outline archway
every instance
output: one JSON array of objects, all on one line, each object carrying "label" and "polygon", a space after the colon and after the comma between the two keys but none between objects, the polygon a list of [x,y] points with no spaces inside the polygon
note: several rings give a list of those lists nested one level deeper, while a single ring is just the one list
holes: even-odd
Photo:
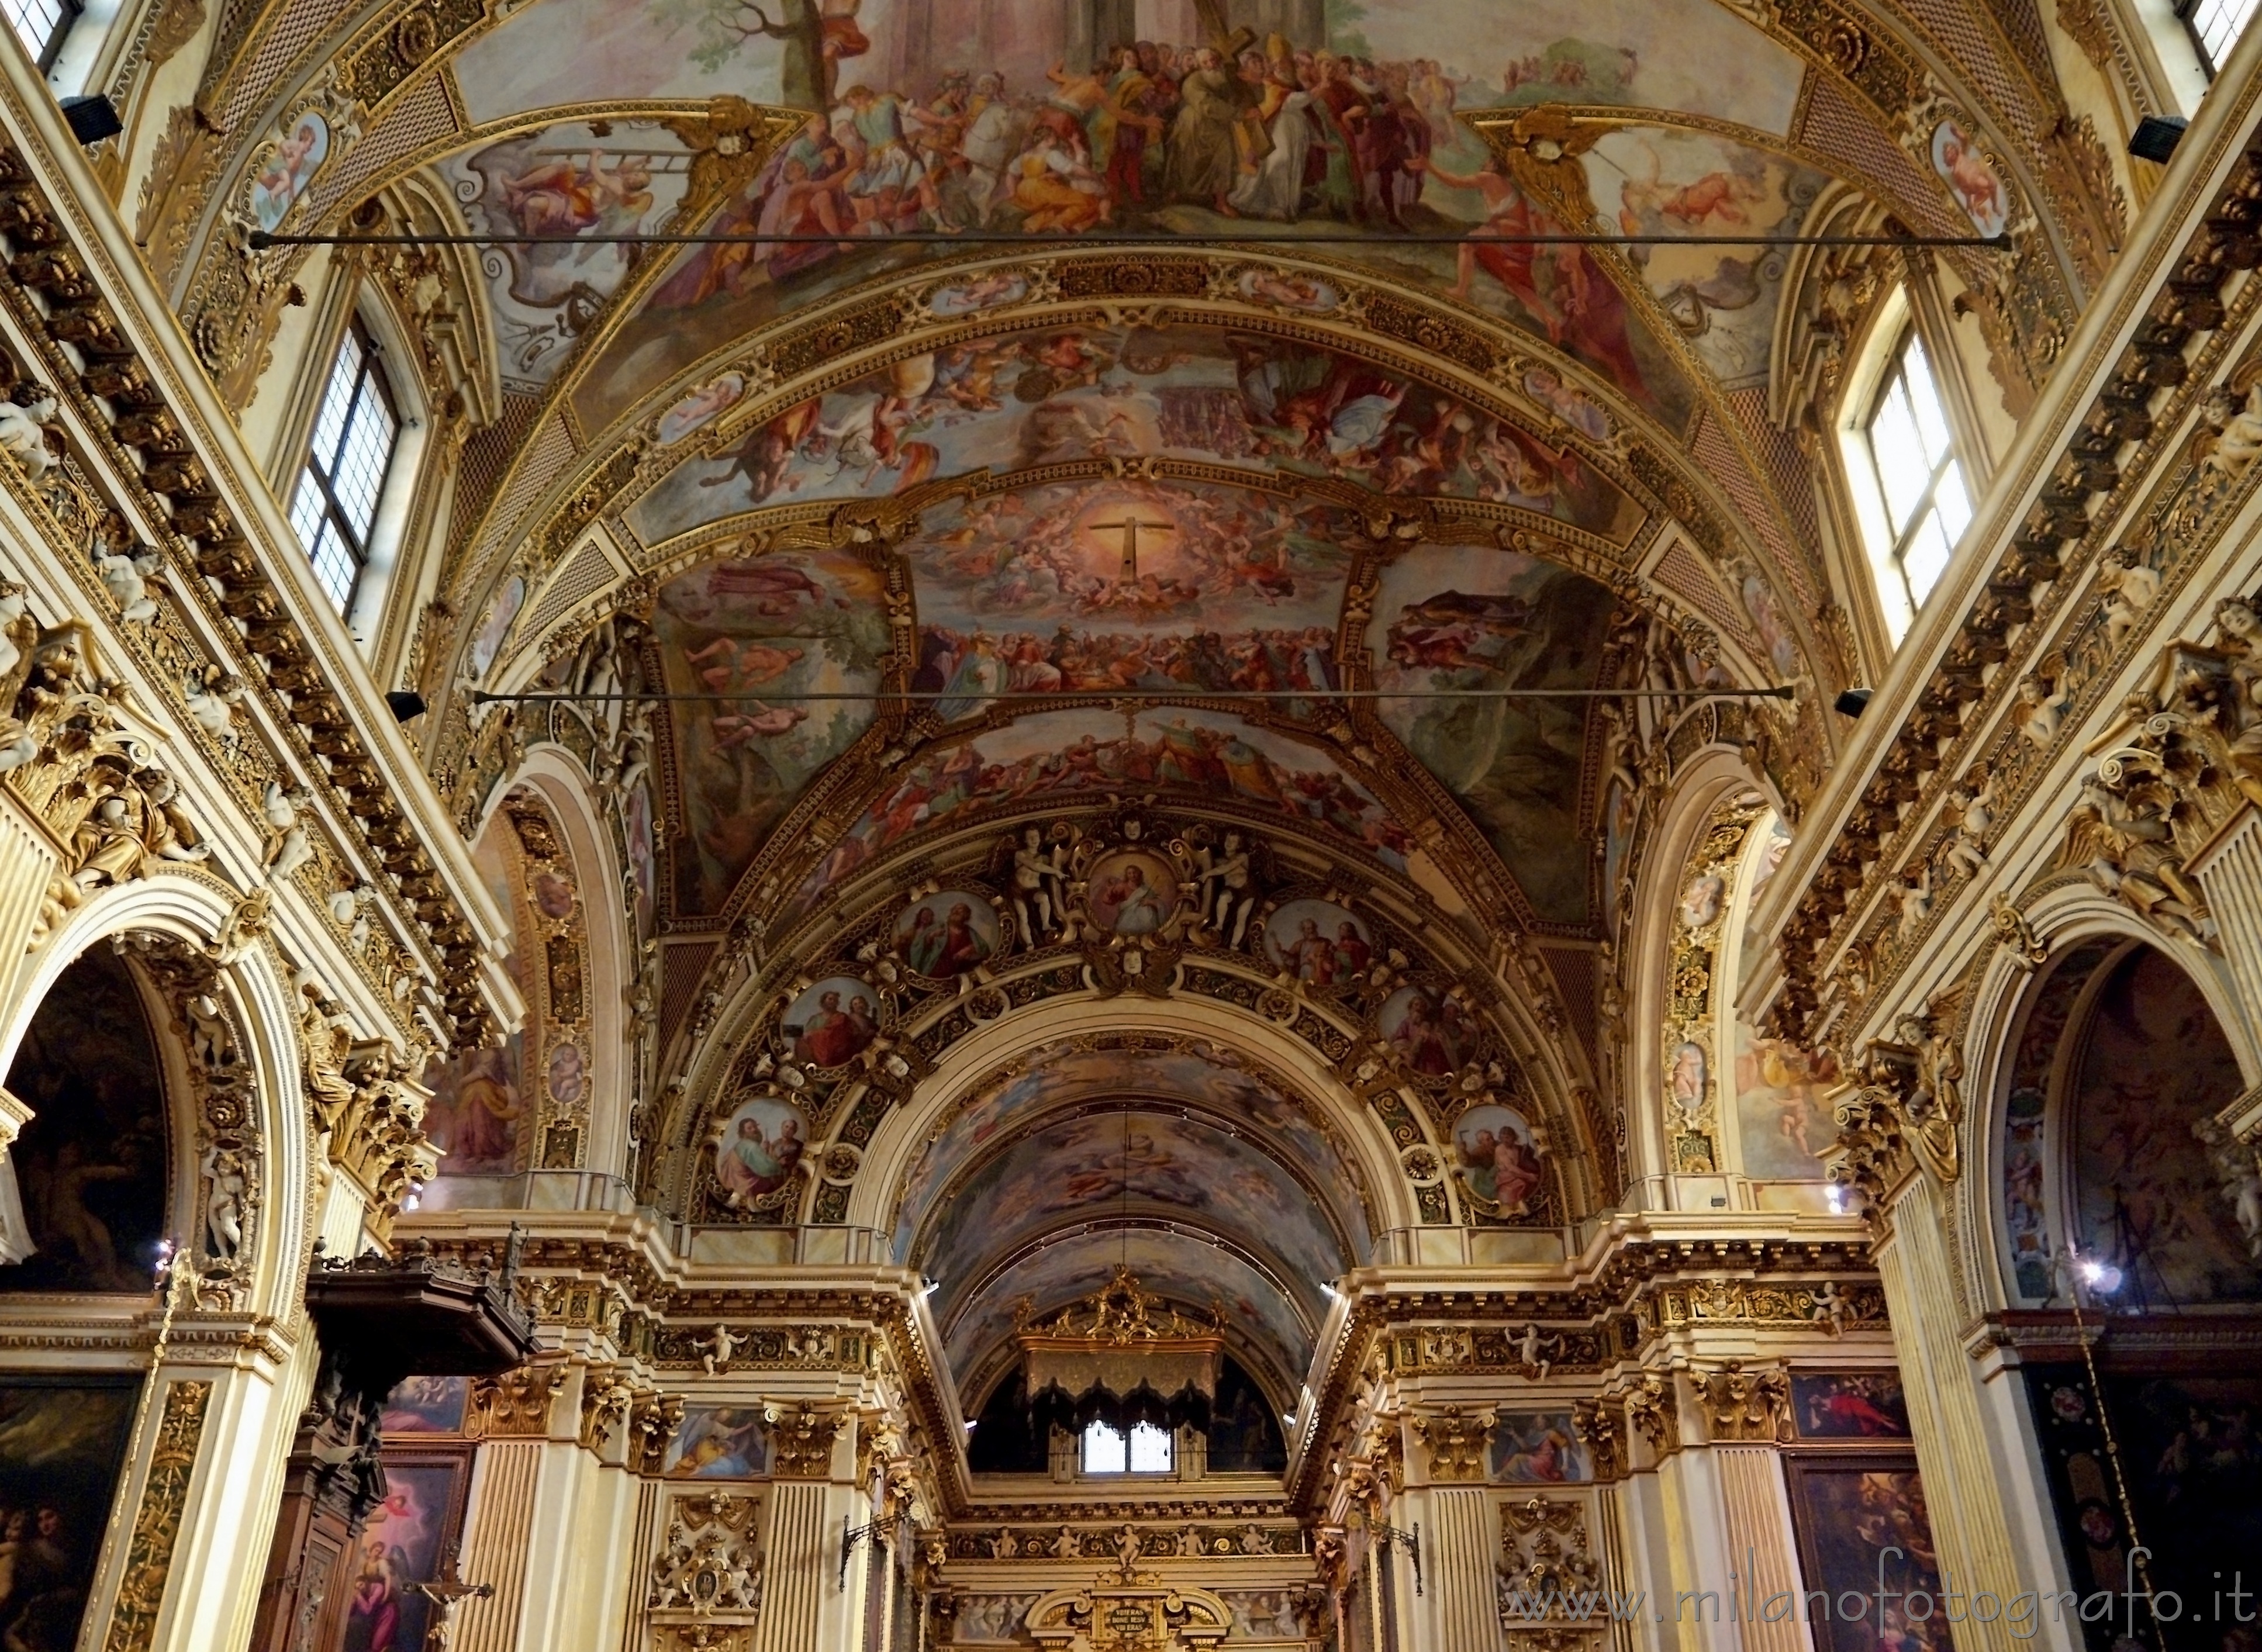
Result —
[{"label": "archway", "polygon": [[2246,1088],[2234,1050],[2196,985],[2171,956],[2144,943],[2104,937],[2065,952],[2029,989],[2006,1076],[1999,1174],[2005,1261],[2017,1296],[2046,1305],[2018,1317],[2027,1394],[2069,1576],[2080,1593],[2125,1586],[2140,1545],[2150,1548],[2148,1586],[2198,1600],[2262,1545],[2262,1518],[2250,1490],[2262,1456],[2254,1432],[2262,1391],[2245,1347],[2262,1296],[2262,1273],[2228,1197],[2214,1118]]}]

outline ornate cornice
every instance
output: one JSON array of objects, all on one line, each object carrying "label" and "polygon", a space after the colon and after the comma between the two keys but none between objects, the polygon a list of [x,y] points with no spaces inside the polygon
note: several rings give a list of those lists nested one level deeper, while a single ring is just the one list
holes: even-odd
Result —
[{"label": "ornate cornice", "polygon": [[[1995,772],[1999,815],[2016,811],[2136,644],[2133,628],[2120,626],[2064,659],[2026,700],[2049,708],[2046,724],[2015,732],[1999,722],[2023,677],[2003,664],[2016,651],[2031,656],[2068,621],[2097,614],[2085,572],[2142,492],[2163,519],[2172,516],[2201,472],[2195,456],[2176,457],[2192,414],[2262,296],[2245,274],[2262,263],[2262,157],[2239,152],[2218,185],[2190,174],[2180,199],[2160,198],[2154,210],[2196,226],[2172,254],[2165,239],[2133,255],[2109,324],[2093,334],[2084,359],[2062,363],[2064,376],[2098,384],[2086,399],[2071,399],[2026,455],[2007,499],[2018,502],[1982,528],[2000,547],[1949,624],[1926,616],[1926,634],[1939,654],[1861,775],[1833,783],[1835,805],[1813,839],[1825,844],[1803,881],[1790,866],[1784,884],[1803,890],[1781,928],[1784,980],[1771,1016],[1805,1038],[1859,1026],[1914,953],[1927,925],[1893,922],[1898,933],[1856,947],[1891,890],[1910,886],[1909,862],[1933,840],[1938,801],[1977,762]],[[2206,487],[2204,516],[2147,535],[2145,553],[2162,585],[2180,582],[2208,541],[2201,521],[2223,520],[2225,488]],[[2228,83],[2214,145],[2219,155],[2251,119],[2257,87]],[[1891,715],[1875,702],[1867,715]]]},{"label": "ornate cornice", "polygon": [[292,772],[292,784],[321,799],[328,833],[354,846],[358,878],[392,914],[392,931],[441,988],[452,1035],[475,1042],[493,1023],[479,987],[481,945],[424,842],[424,825],[400,806],[401,753],[374,751],[363,725],[370,708],[343,700],[329,685],[351,678],[323,632],[296,612],[305,595],[266,571],[299,550],[270,546],[261,511],[231,502],[240,490],[256,500],[265,486],[255,479],[241,490],[213,455],[220,446],[197,408],[170,384],[169,363],[153,363],[140,339],[148,330],[129,303],[112,297],[126,286],[105,251],[43,182],[63,169],[37,136],[0,142],[0,236],[4,236],[7,278],[0,291],[40,365],[92,442],[104,476],[141,521],[171,572],[175,598],[194,619],[208,681],[229,676],[264,713],[265,732]]}]

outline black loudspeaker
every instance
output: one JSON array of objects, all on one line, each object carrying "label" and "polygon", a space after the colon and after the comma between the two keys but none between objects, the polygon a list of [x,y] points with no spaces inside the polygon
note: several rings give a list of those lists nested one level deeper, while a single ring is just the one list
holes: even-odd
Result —
[{"label": "black loudspeaker", "polygon": [[91,146],[119,134],[123,129],[120,117],[108,97],[95,95],[61,98],[60,106],[74,138],[83,146]]},{"label": "black loudspeaker", "polygon": [[2129,142],[2129,153],[2134,157],[2164,164],[2169,161],[2187,127],[2188,121],[2179,117],[2148,116],[2140,120]]},{"label": "black loudspeaker", "polygon": [[1861,716],[1873,695],[1874,690],[1862,687],[1853,687],[1842,691],[1834,700],[1833,707],[1839,713],[1850,718],[1857,718]]},{"label": "black loudspeaker", "polygon": [[397,690],[387,692],[385,695],[385,702],[398,722],[404,723],[424,714],[428,706],[421,696],[413,692]]}]

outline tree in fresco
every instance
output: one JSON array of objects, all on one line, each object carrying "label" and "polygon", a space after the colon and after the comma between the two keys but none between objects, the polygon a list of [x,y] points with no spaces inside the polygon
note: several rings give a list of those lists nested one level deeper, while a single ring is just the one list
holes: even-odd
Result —
[{"label": "tree in fresco", "polygon": [[832,107],[839,62],[869,50],[869,40],[856,20],[861,0],[653,0],[652,18],[671,34],[688,29],[693,34],[692,60],[709,73],[717,72],[751,42],[766,40],[781,42],[782,95],[788,104],[819,111]]}]

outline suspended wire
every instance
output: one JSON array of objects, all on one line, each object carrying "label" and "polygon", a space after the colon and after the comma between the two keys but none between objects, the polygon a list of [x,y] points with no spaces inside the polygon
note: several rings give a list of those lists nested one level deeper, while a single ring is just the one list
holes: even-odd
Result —
[{"label": "suspended wire", "polygon": [[472,703],[611,703],[615,702],[737,703],[898,702],[974,705],[1106,701],[1260,701],[1549,699],[1585,700],[1739,698],[1794,699],[1797,685],[1783,684],[1756,687],[1619,688],[1550,688],[1208,690],[1193,687],[998,691],[959,690],[785,691],[751,689],[731,693],[582,693],[567,691],[470,691]]},{"label": "suspended wire", "polygon": [[1827,234],[1811,235],[1627,233],[1567,232],[1525,233],[1406,232],[1386,234],[1325,232],[1275,234],[1206,232],[1198,238],[1161,233],[1061,233],[978,231],[849,234],[745,232],[656,232],[541,235],[498,232],[354,232],[280,233],[253,230],[246,241],[252,251],[292,247],[711,246],[831,247],[851,252],[869,246],[906,245],[925,247],[1077,245],[1185,250],[1222,246],[1292,251],[1300,246],[1355,246],[1380,248],[1405,246],[1842,248],[1969,248],[2006,252],[2014,249],[2008,232],[1994,235]]}]

